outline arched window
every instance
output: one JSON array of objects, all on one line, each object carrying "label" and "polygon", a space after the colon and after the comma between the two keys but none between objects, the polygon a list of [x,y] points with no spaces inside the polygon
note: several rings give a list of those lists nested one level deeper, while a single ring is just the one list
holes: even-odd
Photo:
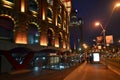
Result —
[{"label": "arched window", "polygon": [[29,0],[28,7],[29,5],[29,10],[32,11],[33,11],[37,12],[38,10],[38,8],[36,0]]},{"label": "arched window", "polygon": [[14,3],[14,0],[5,0],[13,3]]},{"label": "arched window", "polygon": [[62,8],[59,4],[58,6],[58,10],[60,14],[62,12]]},{"label": "arched window", "polygon": [[63,47],[62,40],[62,35],[60,33],[58,37],[59,41],[59,47],[62,48]]},{"label": "arched window", "polygon": [[47,0],[47,2],[51,5],[53,5],[53,0]]},{"label": "arched window", "polygon": [[53,46],[53,33],[51,29],[48,29],[47,36],[48,34],[48,39],[47,37],[48,41],[48,46]]},{"label": "arched window", "polygon": [[13,40],[13,36],[14,22],[12,21],[13,20],[9,18],[4,16],[0,16],[0,39],[11,40]]},{"label": "arched window", "polygon": [[35,44],[39,43],[39,38],[38,27],[37,29],[36,25],[32,24],[30,24],[28,30],[28,44]]},{"label": "arched window", "polygon": [[58,23],[61,24],[61,18],[59,14],[58,19]]},{"label": "arched window", "polygon": [[52,16],[53,16],[51,9],[48,8],[47,11],[47,18],[50,20],[52,20]]}]

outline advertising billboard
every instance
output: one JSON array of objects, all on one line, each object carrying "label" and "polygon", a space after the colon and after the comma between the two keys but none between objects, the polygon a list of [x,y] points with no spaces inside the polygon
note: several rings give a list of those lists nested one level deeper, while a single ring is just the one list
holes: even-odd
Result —
[{"label": "advertising billboard", "polygon": [[100,53],[93,53],[93,61],[96,62],[100,62]]}]

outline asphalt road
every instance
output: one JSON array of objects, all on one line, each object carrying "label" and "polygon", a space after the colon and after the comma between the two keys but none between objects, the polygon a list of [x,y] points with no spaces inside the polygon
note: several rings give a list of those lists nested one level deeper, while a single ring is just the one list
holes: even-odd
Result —
[{"label": "asphalt road", "polygon": [[108,69],[106,69],[106,67],[102,64],[92,64],[88,63],[84,62],[86,63],[76,65],[76,66],[69,68],[65,70],[58,71],[50,70],[43,71],[33,72],[18,74],[14,74],[0,75],[0,80],[120,80],[120,76],[117,74]]},{"label": "asphalt road", "polygon": [[37,71],[38,72],[34,71],[36,72],[33,71],[28,73],[14,74],[4,74],[0,75],[0,80],[64,80],[64,78],[74,70],[82,64],[78,64],[74,66],[64,70],[59,70],[61,71],[57,70],[49,70]]}]

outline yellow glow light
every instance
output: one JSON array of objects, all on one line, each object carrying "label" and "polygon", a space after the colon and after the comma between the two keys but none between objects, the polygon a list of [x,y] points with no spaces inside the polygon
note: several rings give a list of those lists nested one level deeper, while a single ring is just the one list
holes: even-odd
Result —
[{"label": "yellow glow light", "polygon": [[21,12],[25,12],[25,5],[24,0],[21,0]]},{"label": "yellow glow light", "polygon": [[101,23],[97,22],[96,21],[95,26],[99,26],[100,24]]},{"label": "yellow glow light", "polygon": [[11,2],[6,0],[2,0],[3,4],[4,7],[11,8],[14,6],[14,3]]},{"label": "yellow glow light", "polygon": [[44,8],[42,14],[42,19],[45,20],[45,13]]},{"label": "yellow glow light", "polygon": [[22,44],[27,44],[27,40],[26,36],[22,33],[18,33],[16,37],[15,43]]},{"label": "yellow glow light", "polygon": [[47,41],[45,36],[44,35],[42,36],[41,37],[40,45],[43,46],[47,46]]},{"label": "yellow glow light", "polygon": [[118,3],[117,2],[116,7],[120,7],[120,3]]}]

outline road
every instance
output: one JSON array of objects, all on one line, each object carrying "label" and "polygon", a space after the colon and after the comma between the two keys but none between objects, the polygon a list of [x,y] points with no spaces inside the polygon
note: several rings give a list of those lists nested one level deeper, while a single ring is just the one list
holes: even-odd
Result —
[{"label": "road", "polygon": [[84,65],[80,66],[77,68],[64,79],[65,80],[120,80],[120,76],[117,74],[108,69],[106,69],[106,67],[102,64],[98,63],[100,64],[92,64],[88,63],[86,64],[82,64]]},{"label": "road", "polygon": [[102,64],[92,64],[84,62],[83,64],[80,64],[76,66],[69,68],[65,70],[58,71],[48,70],[47,72],[45,71],[39,72],[41,71],[35,72],[33,72],[21,74],[15,74],[9,75],[11,74],[6,75],[2,75],[0,76],[0,80],[120,80],[120,75],[117,74],[113,72],[109,69],[106,69],[106,66]]},{"label": "road", "polygon": [[13,74],[4,74],[0,75],[0,80],[64,80],[64,79],[67,75],[73,71],[82,64],[77,64],[79,65],[76,65],[67,69],[63,70],[58,71],[60,70],[47,70],[43,71],[45,70],[41,71],[35,71],[34,73],[34,71],[27,73]]}]

